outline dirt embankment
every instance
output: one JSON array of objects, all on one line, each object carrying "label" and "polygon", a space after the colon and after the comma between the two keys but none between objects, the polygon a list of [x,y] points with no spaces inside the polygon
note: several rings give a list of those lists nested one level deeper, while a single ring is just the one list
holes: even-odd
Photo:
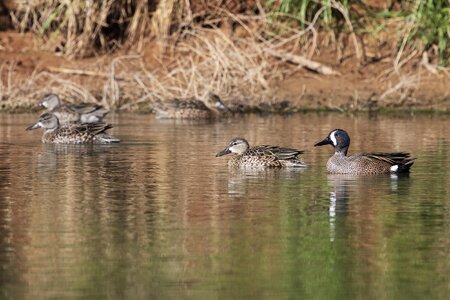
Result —
[{"label": "dirt embankment", "polygon": [[[181,50],[175,50],[152,40],[145,41],[139,45],[123,48],[109,55],[98,55],[90,58],[70,60],[52,51],[39,50],[41,41],[32,34],[21,34],[11,31],[0,31],[0,96],[1,110],[20,110],[32,106],[43,94],[53,91],[67,96],[76,95],[71,101],[100,101],[112,109],[150,111],[153,98],[162,99],[174,96],[192,96],[207,84],[227,102],[241,108],[273,111],[318,110],[326,109],[346,111],[389,109],[408,109],[450,111],[450,76],[445,69],[435,73],[436,69],[423,57],[404,58],[405,65],[395,68],[393,46],[386,41],[368,40],[359,42],[365,46],[362,53],[363,59],[356,59],[351,40],[339,51],[331,44],[327,47],[325,41],[313,55],[303,56],[300,50],[293,56],[282,51],[275,54],[259,49],[255,43],[245,43],[252,38],[242,28],[225,25],[221,28],[204,31],[185,41]],[[319,74],[309,63],[318,63],[331,69],[332,75]],[[209,54],[198,54],[200,48]],[[256,58],[251,55],[256,52],[260,52]],[[307,61],[297,61],[307,56]],[[174,82],[182,82],[174,88]],[[224,42],[218,41],[219,36]],[[217,62],[218,67],[212,67]]]}]

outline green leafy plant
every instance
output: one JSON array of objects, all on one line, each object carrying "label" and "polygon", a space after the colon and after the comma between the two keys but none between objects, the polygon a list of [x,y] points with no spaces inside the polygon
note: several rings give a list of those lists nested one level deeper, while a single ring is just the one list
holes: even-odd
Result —
[{"label": "green leafy plant", "polygon": [[[284,17],[288,16],[292,19],[293,18],[299,21],[301,28],[312,22],[317,22],[319,26],[327,30],[336,29],[343,19],[341,12],[337,9],[337,5],[343,8],[347,11],[350,11],[349,1],[321,0],[269,0],[265,3],[267,8],[273,17],[281,19]],[[353,1],[358,3],[361,1]]]},{"label": "green leafy plant", "polygon": [[408,37],[408,38],[413,40],[415,39],[420,41],[425,51],[434,46],[436,46],[438,50],[439,62],[442,65],[449,65],[450,53],[450,3],[446,0],[416,0],[416,8],[406,17],[413,22],[413,27]]}]

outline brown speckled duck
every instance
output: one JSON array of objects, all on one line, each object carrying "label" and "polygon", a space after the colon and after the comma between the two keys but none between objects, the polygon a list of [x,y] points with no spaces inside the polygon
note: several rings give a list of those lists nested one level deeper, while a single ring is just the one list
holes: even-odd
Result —
[{"label": "brown speckled duck", "polygon": [[36,129],[41,127],[45,129],[42,139],[42,143],[63,144],[107,144],[120,142],[120,139],[113,137],[106,133],[108,129],[112,128],[112,124],[96,123],[87,123],[83,124],[77,123],[60,125],[58,118],[53,113],[43,113],[36,123],[25,129],[28,130]]},{"label": "brown speckled duck", "polygon": [[346,131],[340,129],[336,129],[331,131],[325,139],[315,144],[315,146],[320,146],[329,144],[333,146],[335,151],[334,155],[329,158],[327,162],[327,171],[331,174],[342,174],[365,175],[372,174],[395,173],[407,173],[414,162],[415,158],[411,158],[409,153],[405,152],[400,152],[386,153],[382,152],[364,153],[359,153],[347,156],[348,149],[350,145],[350,138]]},{"label": "brown speckled duck", "polygon": [[240,138],[234,138],[224,150],[216,154],[217,157],[232,153],[236,153],[228,162],[228,166],[241,167],[306,167],[306,165],[297,157],[305,151],[268,145],[262,145],[251,147],[251,149],[246,139]]},{"label": "brown speckled duck", "polygon": [[110,112],[102,106],[98,104],[92,103],[68,104],[63,104],[57,94],[49,93],[44,96],[42,100],[37,106],[40,108],[45,108],[56,116],[61,124],[78,122],[83,123],[94,123],[101,122],[106,115]]},{"label": "brown speckled duck", "polygon": [[208,119],[220,116],[220,115],[228,112],[228,109],[221,100],[219,96],[213,93],[208,93],[202,101],[194,98],[184,100],[178,99],[173,99],[154,103],[152,108],[157,118],[178,119]]}]

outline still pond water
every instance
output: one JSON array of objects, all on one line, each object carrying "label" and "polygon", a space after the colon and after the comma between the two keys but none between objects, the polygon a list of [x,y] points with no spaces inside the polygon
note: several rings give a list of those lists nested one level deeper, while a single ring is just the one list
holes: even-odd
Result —
[{"label": "still pond water", "polygon": [[[157,120],[151,115],[111,115],[107,121],[116,125],[112,133],[123,140],[122,144],[106,146],[58,146],[40,144],[40,131],[27,132],[23,129],[35,121],[37,115],[0,115],[0,299],[157,299],[448,299],[450,290],[450,116],[379,116],[310,113],[268,117],[252,115],[214,122],[180,122]],[[334,128],[346,128],[352,139],[350,151],[408,151],[418,158],[409,177],[381,176],[352,177],[326,175],[325,164],[332,147],[312,148],[313,144],[321,140]],[[223,149],[231,138],[236,136],[246,137],[251,144],[268,143],[307,150],[303,160],[311,166],[305,170],[242,171],[226,167],[227,157],[216,158],[214,154]]]}]

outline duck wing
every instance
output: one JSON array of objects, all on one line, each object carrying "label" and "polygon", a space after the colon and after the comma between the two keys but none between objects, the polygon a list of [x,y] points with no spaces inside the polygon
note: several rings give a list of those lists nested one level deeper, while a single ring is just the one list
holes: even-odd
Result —
[{"label": "duck wing", "polygon": [[[93,135],[97,135],[105,132],[109,129],[113,127],[112,124],[100,123],[85,123],[81,124],[74,124],[70,126],[66,127],[66,129],[73,132],[77,132],[79,134],[88,133]],[[65,128],[60,128],[63,129]]]},{"label": "duck wing", "polygon": [[370,160],[376,160],[385,162],[392,166],[397,166],[395,172],[409,172],[410,167],[412,166],[416,158],[411,157],[410,153],[404,152],[394,152],[390,153],[378,152],[372,153],[366,153],[362,154],[363,157]]},{"label": "duck wing", "polygon": [[371,153],[363,153],[362,156],[372,159],[383,161],[392,165],[403,164],[407,162],[415,160],[415,158],[410,157],[410,153],[404,152],[394,152],[390,153],[380,152],[375,152]]},{"label": "duck wing", "polygon": [[161,110],[164,111],[168,110],[189,109],[195,109],[208,110],[208,108],[202,101],[194,99],[193,98],[189,99],[181,100],[183,99],[173,98],[175,99],[171,99],[162,101],[158,101],[153,104],[153,108],[157,110]]},{"label": "duck wing", "polygon": [[101,105],[93,103],[81,103],[79,104],[74,104],[68,105],[68,108],[78,113],[83,114],[90,114],[95,112],[104,113],[106,114],[109,111],[106,109]]},{"label": "duck wing", "polygon": [[304,153],[304,151],[295,149],[276,146],[268,145],[259,145],[261,146],[256,146],[248,150],[252,155],[261,156],[267,156],[275,158],[279,160],[287,160],[294,159],[299,155],[303,153]]}]

